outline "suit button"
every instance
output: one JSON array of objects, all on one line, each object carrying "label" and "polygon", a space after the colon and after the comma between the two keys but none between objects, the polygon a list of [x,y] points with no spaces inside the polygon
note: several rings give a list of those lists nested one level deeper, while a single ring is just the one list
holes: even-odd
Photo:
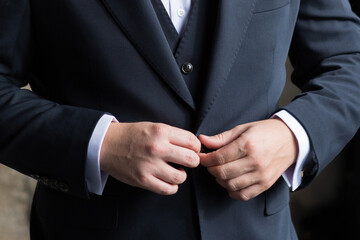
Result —
[{"label": "suit button", "polygon": [[185,63],[181,66],[181,69],[182,73],[186,74],[190,74],[193,70],[193,65],[191,63],[187,62]]}]

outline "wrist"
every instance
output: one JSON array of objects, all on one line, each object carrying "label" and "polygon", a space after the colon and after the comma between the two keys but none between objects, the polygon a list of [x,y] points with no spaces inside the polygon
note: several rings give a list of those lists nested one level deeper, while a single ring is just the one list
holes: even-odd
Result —
[{"label": "wrist", "polygon": [[295,163],[297,158],[299,149],[298,148],[298,144],[297,139],[295,135],[289,126],[280,118],[276,116],[269,120],[273,120],[278,125],[279,133],[282,133],[278,135],[284,136],[284,139],[286,139],[285,145],[288,149],[290,154],[289,161],[289,167]]},{"label": "wrist", "polygon": [[109,173],[109,170],[112,168],[111,163],[113,158],[115,154],[113,150],[114,149],[119,149],[119,145],[118,141],[115,140],[117,139],[121,139],[122,126],[123,124],[124,123],[112,122],[109,126],[105,135],[104,138],[100,151],[100,169],[105,172]]}]

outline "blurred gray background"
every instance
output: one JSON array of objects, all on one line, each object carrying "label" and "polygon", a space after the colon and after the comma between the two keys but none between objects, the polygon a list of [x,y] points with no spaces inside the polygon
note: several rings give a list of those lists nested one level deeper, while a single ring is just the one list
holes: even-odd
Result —
[{"label": "blurred gray background", "polygon": [[[291,194],[291,206],[294,222],[300,239],[321,239],[355,239],[357,229],[360,225],[360,210],[358,206],[360,201],[359,192],[360,186],[360,162],[360,140],[358,135],[336,160],[332,162],[308,188]],[[0,240],[25,240],[29,239],[29,214],[33,191],[35,187],[35,181],[0,164]],[[283,105],[290,101],[299,91],[297,88],[288,81],[279,105]],[[291,72],[290,64],[288,64],[288,72]]]}]

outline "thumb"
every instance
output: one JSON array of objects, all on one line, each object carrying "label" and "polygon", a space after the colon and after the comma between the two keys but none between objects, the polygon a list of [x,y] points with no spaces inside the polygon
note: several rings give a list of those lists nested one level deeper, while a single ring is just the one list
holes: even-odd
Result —
[{"label": "thumb", "polygon": [[230,143],[236,139],[240,135],[235,129],[231,129],[233,130],[226,131],[219,134],[213,136],[199,135],[198,137],[200,141],[206,148],[213,149],[218,149]]}]

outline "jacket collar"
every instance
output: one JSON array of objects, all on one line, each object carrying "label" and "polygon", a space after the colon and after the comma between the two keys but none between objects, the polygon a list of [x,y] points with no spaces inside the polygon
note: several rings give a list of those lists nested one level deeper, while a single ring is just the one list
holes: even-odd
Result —
[{"label": "jacket collar", "polygon": [[[132,42],[139,52],[173,91],[192,108],[195,109],[195,103],[187,87],[165,36],[163,32],[155,11],[150,1],[146,0],[101,0],[118,25]],[[211,56],[208,75],[207,84],[204,88],[204,97],[199,110],[199,123],[204,119],[211,106],[219,94],[229,74],[238,53],[251,18],[253,10],[255,6],[256,0],[219,0],[219,6],[214,37],[214,46],[211,52]]]},{"label": "jacket collar", "polygon": [[164,34],[154,9],[150,0],[102,0],[108,10],[118,25],[120,27],[144,58],[175,93],[192,108],[195,109],[195,104],[191,95],[184,81],[178,66]]}]

